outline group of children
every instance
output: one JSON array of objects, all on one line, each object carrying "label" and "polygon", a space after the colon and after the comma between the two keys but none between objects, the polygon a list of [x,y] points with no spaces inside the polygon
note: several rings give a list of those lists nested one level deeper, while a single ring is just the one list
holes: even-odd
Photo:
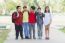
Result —
[{"label": "group of children", "polygon": [[[21,39],[32,39],[32,31],[33,33],[33,39],[36,39],[35,34],[35,24],[37,23],[38,37],[40,39],[42,39],[43,25],[44,23],[45,27],[45,35],[46,35],[45,39],[49,39],[49,27],[51,23],[52,20],[51,17],[50,11],[48,6],[45,7],[45,9],[44,14],[42,11],[41,13],[41,8],[39,7],[38,6],[37,10],[35,6],[31,6],[29,11],[27,8],[27,6],[23,6],[23,10],[21,12],[21,6],[18,6],[16,7],[17,11],[12,14],[12,21],[15,25],[16,37],[17,40],[20,32]],[[23,38],[23,31],[24,33],[25,38]],[[44,17],[44,21],[43,19]]]}]

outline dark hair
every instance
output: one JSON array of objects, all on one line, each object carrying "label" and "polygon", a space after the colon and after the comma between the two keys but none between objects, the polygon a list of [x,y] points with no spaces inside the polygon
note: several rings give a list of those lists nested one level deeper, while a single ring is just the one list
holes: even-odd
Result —
[{"label": "dark hair", "polygon": [[17,9],[22,6],[17,6],[16,9]]},{"label": "dark hair", "polygon": [[37,10],[39,10],[40,9],[41,11],[41,7],[38,7]]},{"label": "dark hair", "polygon": [[31,6],[32,9],[35,10],[35,6]]},{"label": "dark hair", "polygon": [[37,8],[41,10],[41,8],[39,7]]},{"label": "dark hair", "polygon": [[[46,11],[47,13],[46,8],[49,8],[49,6],[46,6],[45,9],[44,13],[46,13]],[[49,12],[50,14],[50,9],[48,9],[48,14]]]},{"label": "dark hair", "polygon": [[25,8],[27,8],[27,6],[23,6],[23,10]]}]

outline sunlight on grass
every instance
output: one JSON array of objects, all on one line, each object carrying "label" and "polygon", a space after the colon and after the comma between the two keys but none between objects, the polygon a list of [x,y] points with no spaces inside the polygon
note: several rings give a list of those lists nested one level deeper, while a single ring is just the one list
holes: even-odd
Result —
[{"label": "sunlight on grass", "polygon": [[62,29],[59,30],[65,33],[65,28],[64,26]]},{"label": "sunlight on grass", "polygon": [[6,38],[7,37],[10,30],[6,30],[8,29],[4,30],[0,30],[0,43],[3,43]]}]

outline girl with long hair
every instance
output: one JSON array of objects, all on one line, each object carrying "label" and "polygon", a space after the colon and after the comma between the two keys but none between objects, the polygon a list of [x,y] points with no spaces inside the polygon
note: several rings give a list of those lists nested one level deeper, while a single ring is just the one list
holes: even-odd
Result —
[{"label": "girl with long hair", "polygon": [[45,27],[45,37],[46,35],[45,39],[48,40],[49,40],[49,31],[50,25],[52,20],[50,11],[49,6],[46,6],[45,9],[44,13],[45,13],[44,23]]}]

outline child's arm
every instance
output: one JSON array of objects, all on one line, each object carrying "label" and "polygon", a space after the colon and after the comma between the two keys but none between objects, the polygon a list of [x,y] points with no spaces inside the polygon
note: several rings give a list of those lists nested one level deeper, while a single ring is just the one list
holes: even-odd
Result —
[{"label": "child's arm", "polygon": [[51,14],[49,15],[50,19],[50,25],[52,22],[52,18]]},{"label": "child's arm", "polygon": [[18,17],[17,18],[17,13],[15,11],[12,15],[13,19],[17,19]]}]

